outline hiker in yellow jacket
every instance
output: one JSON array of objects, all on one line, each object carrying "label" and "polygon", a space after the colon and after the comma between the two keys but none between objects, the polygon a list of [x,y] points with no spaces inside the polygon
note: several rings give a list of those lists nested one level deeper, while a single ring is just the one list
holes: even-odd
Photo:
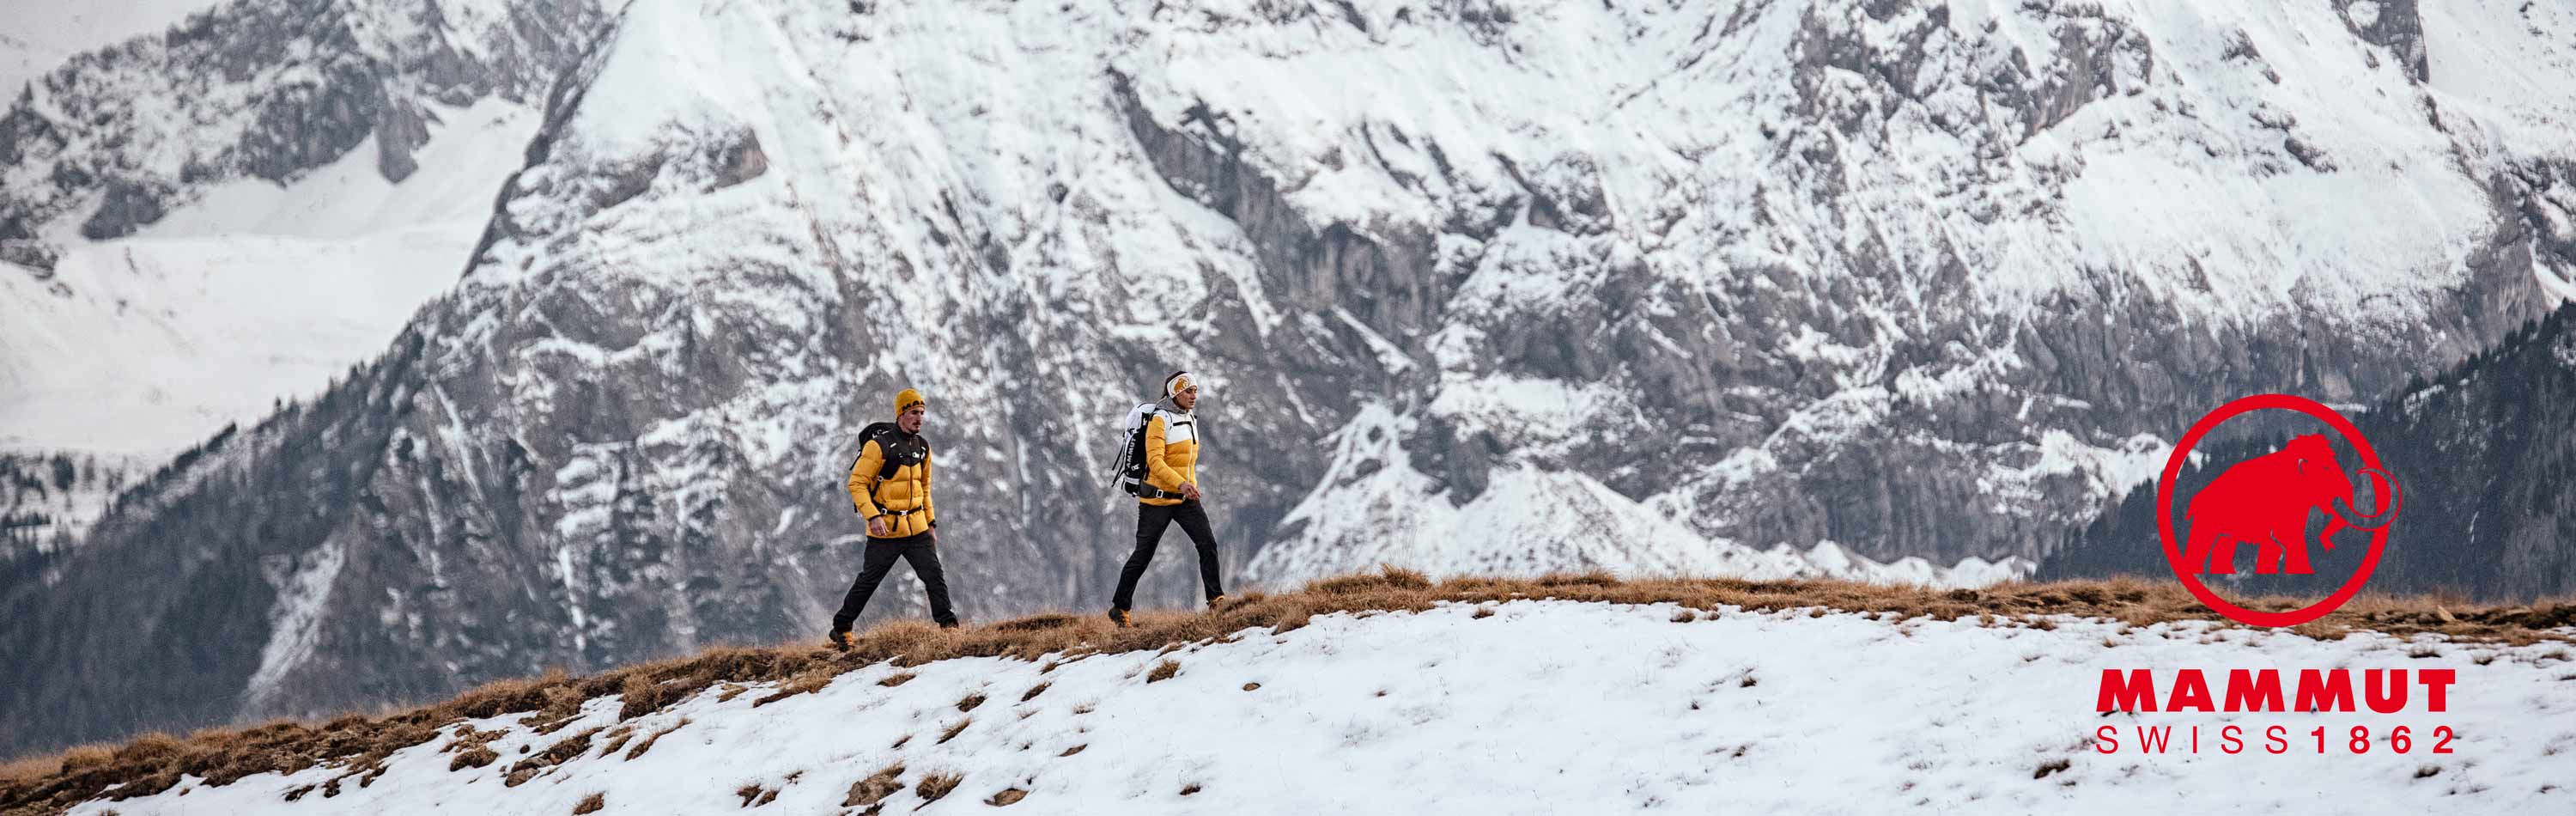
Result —
[{"label": "hiker in yellow jacket", "polygon": [[1144,477],[1135,492],[1139,499],[1135,549],[1124,565],[1108,617],[1118,626],[1130,626],[1134,589],[1149,565],[1166,527],[1177,521],[1196,547],[1203,591],[1212,610],[1224,599],[1215,539],[1202,504],[1195,465],[1202,454],[1194,411],[1200,388],[1189,373],[1181,370],[1165,378],[1162,400],[1142,407]]},{"label": "hiker in yellow jacket", "polygon": [[926,403],[916,390],[906,388],[895,397],[897,417],[893,423],[874,423],[862,431],[862,451],[849,474],[847,486],[855,510],[867,519],[867,541],[862,569],[832,620],[828,641],[837,649],[851,646],[851,628],[872,594],[898,558],[909,562],[924,585],[934,620],[945,629],[958,626],[935,547],[936,510],[931,490],[933,460],[929,444],[920,434],[926,415]]}]

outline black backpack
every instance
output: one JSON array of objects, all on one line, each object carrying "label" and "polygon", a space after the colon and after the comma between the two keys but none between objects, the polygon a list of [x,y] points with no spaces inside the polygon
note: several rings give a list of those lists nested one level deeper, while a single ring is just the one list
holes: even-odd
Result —
[{"label": "black backpack", "polygon": [[[1148,471],[1144,448],[1147,428],[1153,415],[1158,411],[1156,403],[1141,403],[1130,413],[1115,471],[1117,480],[1122,492],[1143,498],[1180,498],[1181,494],[1161,490],[1146,483]],[[1194,425],[1191,419],[1174,419],[1171,426]]]},{"label": "black backpack", "polygon": [[[870,441],[876,441],[887,455],[878,473],[878,480],[890,478],[903,467],[911,463],[895,456],[899,430],[895,422],[881,421],[862,427],[859,436],[861,452],[854,459],[850,469],[854,473],[864,456],[864,447]],[[853,502],[853,513],[860,512]]]}]

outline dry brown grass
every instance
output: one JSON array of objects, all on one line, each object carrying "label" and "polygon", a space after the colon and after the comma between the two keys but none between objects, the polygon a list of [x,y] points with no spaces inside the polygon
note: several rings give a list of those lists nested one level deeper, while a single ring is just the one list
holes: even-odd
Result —
[{"label": "dry brown grass", "polygon": [[1177,661],[1166,659],[1157,663],[1146,675],[1146,682],[1150,683],[1168,679],[1175,676],[1180,667]]},{"label": "dry brown grass", "polygon": [[588,753],[594,736],[602,732],[604,728],[592,728],[555,743],[545,750],[515,764],[506,775],[504,782],[505,786],[514,787],[527,781],[555,766]]},{"label": "dry brown grass", "polygon": [[584,816],[601,810],[604,806],[604,792],[593,792],[578,802],[572,811],[575,816]]},{"label": "dry brown grass", "polygon": [[1008,788],[985,800],[985,804],[998,807],[1014,804],[1024,799],[1029,791],[1017,788]]},{"label": "dry brown grass", "polygon": [[[741,800],[741,807],[747,808],[768,805],[776,800],[784,788],[768,788],[756,782],[746,784],[736,789],[735,793]],[[799,771],[788,776],[787,781],[792,784],[803,772]]]},{"label": "dry brown grass", "polygon": [[906,771],[903,765],[898,763],[888,766],[854,783],[845,796],[843,807],[871,807],[903,788],[898,778]]},{"label": "dry brown grass", "polygon": [[1081,621],[1077,616],[1063,613],[1045,613],[1006,621],[994,625],[994,628],[1006,631],[1038,631],[1075,626]]},{"label": "dry brown grass", "polygon": [[[149,734],[112,749],[93,746],[11,762],[0,776],[0,813],[55,813],[102,796],[115,799],[159,793],[190,773],[218,786],[255,773],[289,772],[327,763],[346,770],[321,790],[328,797],[343,778],[366,783],[393,751],[430,741],[458,721],[517,714],[528,728],[565,728],[586,700],[622,693],[621,720],[646,716],[699,694],[764,682],[819,686],[843,673],[886,661],[899,668],[956,657],[1000,657],[1060,663],[1098,654],[1148,652],[1218,640],[1249,627],[1285,631],[1304,626],[1313,616],[1340,612],[1421,611],[1442,603],[1476,604],[1479,618],[1495,604],[1524,599],[1675,604],[1701,617],[1727,606],[1758,613],[1803,609],[1872,613],[1889,620],[1995,617],[1999,624],[2052,628],[2044,614],[2102,618],[2139,626],[2182,620],[2205,620],[2244,629],[2209,612],[2174,582],[2137,579],[2006,584],[1979,590],[1936,590],[1829,580],[1666,579],[1623,581],[1603,572],[1554,574],[1533,579],[1465,578],[1434,582],[1416,571],[1392,569],[1315,581],[1299,591],[1231,597],[1214,612],[1144,612],[1123,630],[1096,616],[1036,615],[975,629],[941,630],[923,621],[876,626],[846,652],[800,644],[767,648],[732,647],[575,678],[560,672],[486,684],[444,703],[380,717],[348,715],[323,724],[280,722],[200,732],[184,738]],[[2528,605],[2482,607],[2459,599],[2364,594],[2329,616],[2291,630],[2312,638],[2335,639],[2357,630],[2441,634],[2460,641],[2517,645],[2571,639],[2559,627],[2576,627],[2576,598]],[[2293,609],[2308,599],[2265,596],[2230,600],[2254,609]],[[637,741],[626,755],[639,757],[665,730]],[[891,686],[911,678],[900,672],[882,682]]]},{"label": "dry brown grass", "polygon": [[683,718],[674,724],[651,734],[628,750],[624,756],[625,760],[631,761],[640,757],[649,751],[661,738],[690,724],[691,720]]},{"label": "dry brown grass", "polygon": [[60,773],[67,763],[80,762],[99,765],[112,755],[112,748],[105,746],[87,745],[52,754],[18,757],[0,765],[0,785],[14,785],[27,783]]},{"label": "dry brown grass", "polygon": [[469,725],[460,725],[454,733],[455,738],[441,751],[456,754],[449,767],[450,772],[459,771],[470,767],[477,768],[489,766],[498,759],[497,753],[488,746],[490,742],[509,733],[504,729],[495,729],[480,732]]},{"label": "dry brown grass", "polygon": [[755,700],[753,704],[755,708],[797,695],[818,691],[830,684],[841,673],[829,666],[819,666],[796,676],[780,686],[777,691]]},{"label": "dry brown grass", "polygon": [[915,788],[915,793],[922,799],[925,806],[949,794],[962,782],[962,774],[950,773],[934,773],[925,776]]},{"label": "dry brown grass", "polygon": [[635,724],[630,723],[617,726],[604,735],[606,742],[601,751],[600,756],[605,757],[614,755],[624,748],[636,733]]}]

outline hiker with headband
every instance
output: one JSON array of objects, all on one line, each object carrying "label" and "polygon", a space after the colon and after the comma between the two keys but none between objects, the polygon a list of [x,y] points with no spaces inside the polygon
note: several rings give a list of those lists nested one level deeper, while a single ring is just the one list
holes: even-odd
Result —
[{"label": "hiker with headband", "polygon": [[1181,370],[1164,378],[1162,399],[1138,406],[1127,421],[1127,444],[1122,452],[1121,485],[1139,500],[1135,549],[1123,567],[1109,616],[1118,627],[1133,626],[1130,614],[1136,585],[1145,572],[1167,527],[1177,521],[1196,548],[1203,591],[1212,610],[1224,599],[1216,542],[1201,500],[1195,464],[1201,458],[1200,437],[1193,411],[1201,393],[1193,375]]}]

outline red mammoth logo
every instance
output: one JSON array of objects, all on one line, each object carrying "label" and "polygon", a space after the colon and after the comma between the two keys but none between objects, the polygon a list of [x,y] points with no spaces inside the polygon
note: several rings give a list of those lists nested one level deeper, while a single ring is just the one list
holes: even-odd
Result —
[{"label": "red mammoth logo", "polygon": [[[2328,614],[2358,593],[2384,552],[2389,526],[2399,509],[2400,491],[2369,443],[2349,420],[2322,404],[2292,395],[2266,394],[2234,400],[2203,417],[2188,430],[2171,454],[2159,480],[2157,498],[2162,545],[2177,577],[2203,604],[2235,620],[2260,626],[2293,626]],[[2323,422],[2350,444],[2360,459],[2358,474],[2372,480],[2379,507],[2365,514],[2354,507],[2355,484],[2325,434],[2297,435],[2278,450],[2230,465],[2189,500],[2185,512],[2186,533],[2178,547],[2172,497],[2183,465],[2204,435],[2231,418],[2264,408],[2295,411]],[[2347,528],[2370,532],[2369,545],[2356,570],[2332,595],[2308,607],[2289,611],[2257,611],[2234,605],[2207,587],[2200,576],[2233,574],[2239,547],[2252,546],[2255,574],[2311,574],[2311,544],[2328,551],[2336,547],[2335,535]],[[2325,512],[2329,518],[2315,539],[2307,537],[2309,523],[2316,512]]]}]

